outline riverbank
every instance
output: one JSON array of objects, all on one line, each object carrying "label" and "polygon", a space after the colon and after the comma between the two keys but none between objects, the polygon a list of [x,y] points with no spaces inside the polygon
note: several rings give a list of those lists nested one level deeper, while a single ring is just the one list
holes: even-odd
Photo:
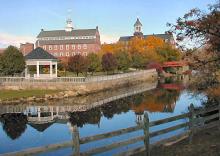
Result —
[{"label": "riverbank", "polygon": [[[41,96],[35,96],[37,95],[23,97],[21,96],[12,96],[9,98],[0,99],[0,103],[5,104],[14,104],[34,102],[42,102],[50,100],[62,99],[70,97],[83,96],[100,92],[110,90],[114,90],[120,88],[130,87],[138,84],[156,82],[157,80],[157,74],[156,70],[149,70],[145,71],[141,71],[133,73],[117,75],[114,76],[98,77],[89,78],[89,79],[82,82],[75,83],[73,82],[61,82],[47,81],[41,80],[43,81],[30,82],[25,80],[19,83],[15,82],[16,83],[9,82],[11,83],[2,83],[0,87],[1,91],[4,96],[5,92],[15,92],[15,95],[17,94],[22,95],[22,92],[30,92],[30,93],[34,90],[39,89],[46,94]],[[53,92],[51,93],[46,93],[47,90]]]},{"label": "riverbank", "polygon": [[[215,128],[207,129],[195,134],[193,137],[192,143],[190,145],[189,140],[189,138],[187,138],[183,140],[172,145],[166,145],[154,146],[151,150],[151,156],[219,156],[220,154],[220,132],[218,128],[216,126]],[[141,155],[145,155],[145,153],[139,153],[136,155],[140,156]]]}]

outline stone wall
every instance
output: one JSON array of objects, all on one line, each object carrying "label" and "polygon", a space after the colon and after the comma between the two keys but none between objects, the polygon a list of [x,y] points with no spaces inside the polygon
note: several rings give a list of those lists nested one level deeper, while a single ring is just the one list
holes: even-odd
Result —
[{"label": "stone wall", "polygon": [[78,93],[78,95],[82,95],[86,94],[93,93],[105,90],[120,88],[138,84],[145,81],[149,82],[153,82],[157,80],[157,74],[156,70],[152,70],[152,72],[145,73],[136,75],[133,75],[129,77],[125,77],[111,80],[106,80],[93,82],[73,83],[66,83],[58,82],[60,83],[46,82],[33,82],[35,83],[30,82],[24,83],[26,82],[18,83],[2,83],[0,84],[0,88],[1,90],[5,89],[9,90],[15,90],[34,89],[42,89],[61,90],[69,90],[74,91]]}]

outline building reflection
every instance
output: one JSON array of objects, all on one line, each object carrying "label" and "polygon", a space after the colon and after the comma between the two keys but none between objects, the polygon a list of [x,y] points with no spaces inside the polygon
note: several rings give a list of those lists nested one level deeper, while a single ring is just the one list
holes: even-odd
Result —
[{"label": "building reflection", "polygon": [[43,132],[55,123],[67,124],[71,130],[77,127],[82,127],[87,124],[91,124],[99,126],[101,118],[105,116],[108,120],[112,118],[117,114],[125,113],[131,110],[135,112],[136,116],[136,122],[139,123],[143,121],[143,115],[145,111],[154,112],[173,112],[177,100],[180,95],[180,93],[183,88],[179,87],[173,87],[169,88],[165,85],[161,85],[160,88],[155,89],[148,91],[131,95],[126,93],[127,97],[120,98],[118,99],[114,97],[112,101],[108,99],[107,101],[111,101],[105,103],[100,106],[85,110],[85,106],[69,105],[59,105],[45,106],[41,105],[35,106],[31,106],[19,105],[14,107],[10,106],[2,106],[2,109],[0,111],[0,121],[2,122],[3,128],[6,134],[12,139],[16,139],[20,137],[27,127],[27,125],[35,129],[39,132]]}]

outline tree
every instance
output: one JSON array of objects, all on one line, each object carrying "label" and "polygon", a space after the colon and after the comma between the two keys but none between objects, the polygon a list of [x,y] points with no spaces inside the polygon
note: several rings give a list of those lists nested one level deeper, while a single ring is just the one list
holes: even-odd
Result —
[{"label": "tree", "polygon": [[103,70],[107,72],[108,73],[110,71],[115,71],[113,70],[117,69],[117,61],[113,54],[111,53],[107,53],[103,55],[102,58],[102,66]]},{"label": "tree", "polygon": [[[220,5],[218,1],[217,3],[209,6],[208,12],[204,12],[197,8],[191,10],[182,17],[178,18],[175,24],[167,23],[171,30],[167,33],[175,33],[177,37],[178,44],[184,51],[187,47],[180,44],[190,39],[192,42],[194,47],[199,48],[203,48],[204,57],[194,57],[194,66],[199,72],[198,79],[193,82],[196,84],[199,89],[202,85],[202,88],[207,88],[207,86],[212,86],[219,83],[219,79],[218,75],[220,68],[220,39]],[[208,53],[210,57],[206,57]]]},{"label": "tree", "polygon": [[2,60],[3,66],[3,71],[4,75],[14,75],[14,74],[23,72],[25,68],[25,60],[22,54],[17,48],[13,46],[9,46],[4,52],[2,57],[3,61]]},{"label": "tree", "polygon": [[88,69],[88,63],[87,58],[80,55],[75,55],[74,57],[70,57],[68,63],[68,69],[73,72],[76,72],[77,75],[77,77],[79,73],[85,73],[86,76]]},{"label": "tree", "polygon": [[160,57],[161,62],[172,61],[178,61],[180,60],[182,55],[180,51],[178,49],[174,48],[167,44],[168,45],[162,46],[164,47],[159,48],[156,50],[157,52]]},{"label": "tree", "polygon": [[91,72],[92,72],[92,76],[94,72],[99,71],[101,67],[101,61],[98,55],[94,53],[89,53],[87,57],[89,65],[88,67],[88,71]]},{"label": "tree", "polygon": [[0,77],[3,73],[3,69],[4,67],[3,60],[3,56],[4,55],[0,54]]},{"label": "tree", "polygon": [[145,66],[146,62],[146,60],[143,56],[143,54],[137,53],[133,53],[131,56],[132,63],[131,61],[131,63],[132,67],[138,69],[139,68],[143,68]]},{"label": "tree", "polygon": [[203,12],[199,9],[198,8],[192,9],[182,17],[178,18],[178,19],[175,24],[172,24],[168,23],[167,25],[171,28],[169,32],[167,33],[174,33],[177,35],[177,39],[178,41],[182,41],[190,39],[192,40],[196,40],[196,44],[198,48],[199,47],[205,45],[210,45],[210,48],[216,51],[220,52],[220,5],[218,1],[216,4],[212,5],[209,6],[209,12]]},{"label": "tree", "polygon": [[128,53],[124,51],[118,51],[120,52],[116,52],[115,55],[118,65],[118,70],[120,70],[124,71],[128,70],[131,65],[131,59]]}]

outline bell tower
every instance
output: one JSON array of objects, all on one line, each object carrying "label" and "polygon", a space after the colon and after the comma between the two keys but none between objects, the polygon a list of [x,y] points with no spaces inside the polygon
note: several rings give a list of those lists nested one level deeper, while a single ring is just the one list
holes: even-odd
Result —
[{"label": "bell tower", "polygon": [[66,24],[65,31],[69,32],[73,30],[73,26],[71,18],[71,14],[72,10],[70,8],[68,11],[68,16],[66,22]]},{"label": "bell tower", "polygon": [[73,26],[72,21],[69,17],[69,19],[67,19],[66,24],[65,31],[69,32],[73,30]]},{"label": "bell tower", "polygon": [[134,36],[143,36],[142,29],[142,25],[139,19],[138,17],[134,25]]}]

